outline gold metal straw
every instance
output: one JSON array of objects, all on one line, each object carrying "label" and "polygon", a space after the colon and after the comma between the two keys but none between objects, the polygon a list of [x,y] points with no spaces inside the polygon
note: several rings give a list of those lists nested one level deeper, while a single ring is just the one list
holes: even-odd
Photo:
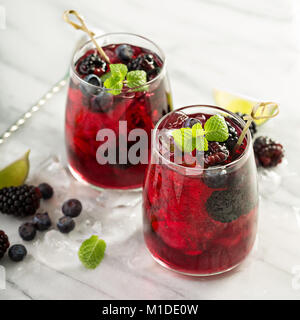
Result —
[{"label": "gold metal straw", "polygon": [[[93,32],[88,29],[85,23],[83,18],[74,10],[66,10],[63,15],[64,20],[78,30],[81,30],[88,34],[91,39],[93,43],[97,49],[101,57],[108,63],[110,63],[109,57],[108,57],[100,46],[99,46],[94,37],[95,35]],[[79,21],[82,24],[80,25],[70,20],[70,15],[72,15],[76,17]]]},{"label": "gold metal straw", "polygon": [[[243,118],[247,121],[245,126],[234,148],[234,152],[237,150],[242,143],[245,136],[253,120],[254,121],[255,120],[268,119],[276,117],[279,113],[279,107],[277,103],[273,102],[258,102],[253,108],[251,114],[247,115],[246,114]],[[256,116],[256,114],[259,109],[261,109],[261,111],[260,116]]]}]

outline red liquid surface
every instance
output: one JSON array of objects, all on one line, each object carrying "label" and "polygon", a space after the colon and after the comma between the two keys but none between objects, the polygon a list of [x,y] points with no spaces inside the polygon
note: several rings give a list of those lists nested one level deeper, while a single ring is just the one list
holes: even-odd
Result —
[{"label": "red liquid surface", "polygon": [[[96,156],[97,149],[105,142],[96,141],[96,135],[100,129],[111,129],[116,133],[117,141],[117,148],[121,153],[125,150],[121,145],[119,149],[119,121],[127,121],[127,134],[131,129],[140,128],[146,130],[149,138],[148,143],[148,149],[141,151],[150,154],[151,140],[151,131],[159,119],[171,110],[169,89],[166,77],[161,77],[153,82],[149,87],[148,91],[140,92],[122,93],[113,97],[113,102],[109,109],[104,112],[95,112],[89,107],[94,95],[82,91],[78,78],[74,75],[71,76],[68,94],[66,111],[65,136],[67,149],[67,153],[69,164],[77,176],[83,180],[93,185],[104,188],[119,189],[131,189],[141,187],[145,172],[146,164],[141,164],[131,165],[130,163],[124,164],[111,164],[100,165],[97,161]],[[122,63],[118,58],[115,52],[117,45],[110,45],[102,48],[110,58],[111,63]],[[151,53],[143,48],[132,46],[134,58],[143,53]],[[162,68],[162,63],[158,56],[152,53],[157,64]],[[128,148],[132,145],[129,141]]]},{"label": "red liquid surface", "polygon": [[[201,275],[215,274],[230,269],[240,263],[247,255],[251,249],[255,239],[257,227],[257,211],[258,201],[256,177],[256,169],[253,157],[251,156],[238,167],[221,174],[222,169],[209,174],[191,175],[167,164],[151,163],[147,171],[143,193],[144,235],[145,241],[150,252],[155,258],[171,269],[188,274]],[[231,214],[235,214],[234,218],[224,222],[218,216],[227,217]],[[248,143],[244,141],[244,148]]]}]

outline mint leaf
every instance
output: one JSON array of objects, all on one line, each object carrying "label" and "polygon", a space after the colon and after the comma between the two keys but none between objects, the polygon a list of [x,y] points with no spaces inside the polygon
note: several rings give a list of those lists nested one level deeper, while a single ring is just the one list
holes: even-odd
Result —
[{"label": "mint leaf", "polygon": [[198,136],[192,139],[194,139],[194,144],[197,150],[200,151],[208,151],[208,140],[203,136]]},{"label": "mint leaf", "polygon": [[79,250],[78,255],[80,260],[85,267],[89,269],[94,269],[99,265],[103,258],[106,247],[106,244],[104,240],[98,238],[98,236],[94,235],[88,239],[83,242]]},{"label": "mint leaf", "polygon": [[137,88],[133,91],[143,91],[147,90],[147,86],[139,87],[145,84],[147,81],[147,75],[145,71],[141,70],[134,70],[136,71],[131,71],[126,75],[127,83],[128,87],[131,88],[140,87],[140,88]]},{"label": "mint leaf", "polygon": [[176,145],[183,151],[188,152],[192,152],[195,148],[195,147],[192,134],[192,129],[190,128],[180,128],[182,129],[177,129],[172,131],[172,135],[174,139]]},{"label": "mint leaf", "polygon": [[196,123],[192,128],[183,128],[174,130],[172,133],[176,145],[180,147],[182,151],[188,152],[192,152],[195,148],[200,151],[207,151],[208,149],[208,142],[206,138],[204,136],[205,132],[202,127],[200,123]]},{"label": "mint leaf", "polygon": [[104,84],[105,88],[110,89],[109,92],[114,95],[117,95],[121,93],[123,87],[123,83],[119,76],[113,76],[112,74],[112,76],[105,80]]},{"label": "mint leaf", "polygon": [[193,125],[192,129],[192,133],[193,137],[204,136],[205,132],[203,129],[201,124],[199,123],[195,123],[197,124]]},{"label": "mint leaf", "polygon": [[110,71],[113,77],[119,77],[121,82],[122,81],[125,79],[128,69],[126,65],[122,64],[110,64]]},{"label": "mint leaf", "polygon": [[106,80],[106,79],[110,78],[112,74],[111,73],[110,71],[106,73],[101,76],[100,78],[103,84]]},{"label": "mint leaf", "polygon": [[215,115],[213,116],[207,120],[204,126],[205,134],[206,139],[209,141],[213,141],[222,142],[227,140],[229,135],[228,130],[228,128],[224,117],[220,115]]}]

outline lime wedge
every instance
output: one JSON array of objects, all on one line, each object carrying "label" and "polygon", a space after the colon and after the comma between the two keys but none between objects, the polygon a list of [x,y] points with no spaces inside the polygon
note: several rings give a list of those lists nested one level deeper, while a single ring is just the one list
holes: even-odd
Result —
[{"label": "lime wedge", "polygon": [[[230,93],[225,91],[215,89],[213,93],[214,98],[217,105],[226,109],[232,112],[239,112],[245,114],[250,114],[254,105],[258,102],[249,98],[236,95]],[[265,123],[268,119],[262,119],[254,121],[258,125]],[[257,116],[261,115],[261,112],[258,111],[256,114]]]},{"label": "lime wedge", "polygon": [[6,167],[4,169],[0,170],[0,189],[6,187],[17,186],[22,185],[25,181],[28,175],[30,166],[29,163],[29,156],[30,150],[28,150],[24,155],[23,157],[17,160]]}]

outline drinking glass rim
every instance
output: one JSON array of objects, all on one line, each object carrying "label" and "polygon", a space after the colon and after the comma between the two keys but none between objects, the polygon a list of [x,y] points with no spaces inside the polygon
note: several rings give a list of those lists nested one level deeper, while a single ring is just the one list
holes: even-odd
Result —
[{"label": "drinking glass rim", "polygon": [[[153,132],[152,148],[155,153],[161,158],[162,158],[164,162],[172,166],[182,168],[180,169],[185,169],[192,172],[199,171],[199,174],[203,172],[208,170],[210,171],[214,170],[227,169],[236,166],[241,160],[245,160],[245,156],[249,157],[250,150],[250,145],[252,145],[252,138],[251,133],[249,129],[248,130],[245,137],[247,138],[247,144],[245,149],[239,157],[233,161],[227,164],[214,166],[206,168],[189,167],[173,162],[166,158],[161,154],[157,148],[158,143],[157,142],[157,134],[159,126],[162,122],[165,119],[173,113],[194,107],[204,107],[209,108],[223,112],[224,112],[230,115],[240,124],[242,129],[244,128],[246,124],[245,121],[234,113],[221,107],[211,105],[198,104],[194,105],[191,105],[179,108],[172,111],[168,113],[159,120],[154,129]],[[154,142],[156,144],[153,146]]]},{"label": "drinking glass rim", "polygon": [[[146,82],[145,84],[131,88],[122,88],[121,92],[130,92],[133,90],[138,89],[156,82],[166,70],[166,59],[165,55],[163,51],[156,43],[149,39],[140,35],[132,33],[124,32],[110,32],[112,33],[107,33],[100,35],[94,37],[95,40],[106,37],[107,36],[124,35],[131,36],[142,39],[150,43],[155,47],[156,47],[160,54],[159,58],[162,60],[163,64],[160,71],[159,72],[154,78]],[[99,87],[89,83],[80,77],[77,72],[75,68],[75,62],[74,62],[76,54],[86,46],[91,43],[92,43],[92,40],[88,40],[83,44],[73,53],[71,61],[71,69],[73,73],[80,82],[82,82],[89,87],[96,89],[99,89]],[[105,91],[109,91],[112,90],[101,86],[101,90]]]}]

